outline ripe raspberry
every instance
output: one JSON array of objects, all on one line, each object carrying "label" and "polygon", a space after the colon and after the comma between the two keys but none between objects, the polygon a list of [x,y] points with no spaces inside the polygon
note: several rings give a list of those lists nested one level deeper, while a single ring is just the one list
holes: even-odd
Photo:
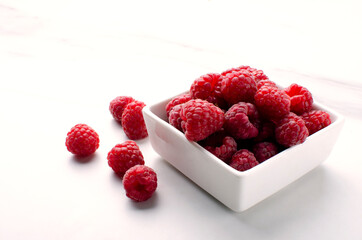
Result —
[{"label": "ripe raspberry", "polygon": [[148,136],[147,128],[146,127],[143,116],[142,111],[142,110],[145,105],[143,102],[139,101],[136,100],[136,101],[129,103],[124,110],[122,117],[122,124],[124,131],[128,138],[132,140],[136,140],[144,138]]},{"label": "ripe raspberry", "polygon": [[267,121],[261,121],[261,123],[259,127],[259,134],[252,140],[255,142],[261,142],[267,140],[273,139],[274,137],[275,125],[273,122]]},{"label": "ripe raspberry", "polygon": [[264,86],[268,86],[278,88],[275,82],[272,81],[268,79],[269,80],[261,80],[258,82],[257,83],[257,88],[259,89]]},{"label": "ripe raspberry", "polygon": [[125,174],[123,178],[123,185],[127,196],[131,199],[135,201],[140,202],[145,201],[151,198],[157,187],[157,175],[153,169],[144,165],[136,165],[129,169]]},{"label": "ripe raspberry", "polygon": [[225,71],[221,73],[222,76],[226,76],[228,73],[241,71],[242,70],[246,70],[253,76],[255,81],[258,82],[262,80],[268,80],[269,78],[265,75],[263,71],[261,70],[256,69],[249,66],[248,66],[243,65],[236,68],[232,68]]},{"label": "ripe raspberry", "polygon": [[275,137],[278,143],[286,147],[290,147],[304,142],[308,136],[309,134],[308,130],[303,119],[297,115],[291,112],[279,121],[276,127],[275,132]]},{"label": "ripe raspberry", "polygon": [[136,165],[143,165],[144,163],[144,159],[142,153],[139,148],[139,147],[135,142],[131,140],[128,140],[123,143],[115,145],[109,152],[107,157],[108,163],[108,165],[112,168],[115,173],[121,177],[123,177],[123,176],[128,169]]},{"label": "ripe raspberry", "polygon": [[258,162],[261,163],[270,158],[278,153],[278,150],[277,145],[271,142],[261,142],[254,145],[252,151]]},{"label": "ripe raspberry", "polygon": [[305,113],[301,115],[302,118],[305,122],[306,127],[308,128],[309,134],[310,135],[311,135],[316,132],[331,124],[331,120],[330,116],[327,112],[320,110],[312,110],[312,111]]},{"label": "ripe raspberry", "polygon": [[92,128],[85,124],[78,124],[71,128],[71,130],[67,133],[66,142],[66,146],[68,151],[76,155],[81,156],[81,157],[90,155],[93,153],[98,149],[99,145],[99,135]]},{"label": "ripe raspberry", "polygon": [[245,70],[241,70],[237,72],[232,72],[227,74],[223,78],[221,84],[221,91],[224,98],[229,104],[234,104],[240,102],[252,102],[257,89],[256,83],[253,76],[249,72]]},{"label": "ripe raspberry", "polygon": [[123,112],[128,103],[135,101],[132,97],[126,96],[118,96],[110,102],[109,109],[112,115],[115,120],[121,122]]},{"label": "ripe raspberry", "polygon": [[290,112],[290,98],[287,94],[280,90],[274,87],[267,86],[263,86],[256,92],[255,97],[255,104],[260,114],[269,120],[274,120],[279,119],[286,115]]},{"label": "ripe raspberry", "polygon": [[285,89],[284,88],[284,92],[290,96],[291,102],[290,111],[291,111],[299,115],[304,114],[302,113],[309,112],[312,108],[313,101],[312,94],[306,88],[301,86],[297,84],[291,84],[290,86]]},{"label": "ripe raspberry", "polygon": [[221,144],[219,144],[216,146],[205,146],[206,151],[207,150],[223,161],[225,162],[229,162],[234,153],[237,151],[237,144],[235,140],[231,137],[229,136],[225,136],[222,140]]},{"label": "ripe raspberry", "polygon": [[180,104],[184,103],[192,99],[191,95],[188,93],[184,93],[186,94],[182,94],[173,98],[167,103],[166,108],[167,117],[169,117],[169,114],[173,107]]},{"label": "ripe raspberry", "polygon": [[187,102],[182,105],[181,116],[182,120],[181,125],[187,139],[191,141],[199,141],[204,139],[213,133],[221,129],[223,125],[224,121],[224,112],[220,108],[209,102],[205,100],[198,99],[194,99]]},{"label": "ripe raspberry", "polygon": [[211,73],[202,76],[196,79],[193,83],[190,88],[190,94],[192,98],[197,99],[201,99],[206,100],[222,108],[226,107],[226,103],[224,99],[223,98],[221,91],[221,86],[222,76],[219,74],[215,73]]},{"label": "ripe raspberry", "polygon": [[247,139],[255,137],[258,135],[259,115],[258,111],[257,111],[255,106],[250,103],[240,102],[233,105],[225,114],[225,118],[224,127],[227,132],[232,136],[237,139]]},{"label": "ripe raspberry", "polygon": [[175,106],[170,110],[168,120],[169,118],[169,123],[177,129],[181,131],[182,131],[181,123],[182,121],[180,113],[181,113],[182,108],[182,104],[180,104]]},{"label": "ripe raspberry", "polygon": [[245,171],[259,164],[254,155],[252,152],[246,149],[240,149],[242,150],[238,150],[233,156],[230,163],[230,166],[239,171]]}]

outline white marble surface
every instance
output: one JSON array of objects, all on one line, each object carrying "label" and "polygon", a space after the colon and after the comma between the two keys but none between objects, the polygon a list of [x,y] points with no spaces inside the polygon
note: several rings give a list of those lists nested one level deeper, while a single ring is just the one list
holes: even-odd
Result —
[{"label": "white marble surface", "polygon": [[[170,1],[123,1],[119,0],[91,1],[0,0],[0,131],[1,135],[0,180],[0,239],[241,239],[361,239],[362,233],[362,160],[360,153],[362,114],[362,45],[362,3],[358,1]],[[210,72],[217,72],[240,65],[249,65],[262,69],[275,81],[285,85],[295,82],[308,87],[318,101],[342,113],[347,119],[335,148],[325,163],[283,190],[243,213],[235,213],[226,208],[168,164],[153,151],[147,139],[138,142],[145,156],[146,163],[158,172],[159,184],[156,195],[145,203],[135,204],[125,196],[121,181],[113,175],[106,161],[106,154],[116,144],[127,139],[122,130],[112,119],[108,111],[109,101],[119,95],[130,95],[149,104],[185,90],[197,76]],[[80,163],[66,151],[64,143],[67,131],[78,122],[86,122],[100,134],[101,144],[96,154],[86,163]]]}]

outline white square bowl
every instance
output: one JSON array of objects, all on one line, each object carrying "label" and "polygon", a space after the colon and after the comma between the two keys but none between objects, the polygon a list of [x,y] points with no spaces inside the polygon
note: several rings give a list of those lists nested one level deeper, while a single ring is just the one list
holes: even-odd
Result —
[{"label": "white square bowl", "polygon": [[219,159],[199,145],[198,143],[187,140],[184,134],[168,123],[165,108],[166,104],[174,97],[170,98],[156,104],[149,106],[143,107],[143,113],[149,136],[152,147],[158,154],[194,182],[225,205],[234,211],[239,212],[243,211],[253,206],[288,185],[316,167],[324,161],[329,155],[337,139],[344,122],[344,118],[339,114],[332,110],[315,102],[313,108],[323,110],[330,114],[332,122],[330,125],[308,137],[304,143],[288,148],[262,163],[244,172],[237,171]]}]

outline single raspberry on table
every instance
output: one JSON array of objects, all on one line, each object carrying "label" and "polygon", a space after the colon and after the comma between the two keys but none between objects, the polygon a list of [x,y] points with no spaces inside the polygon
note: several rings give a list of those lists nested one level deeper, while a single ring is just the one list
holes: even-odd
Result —
[{"label": "single raspberry on table", "polygon": [[189,93],[186,93],[179,95],[171,99],[167,104],[165,108],[166,108],[167,117],[169,117],[170,112],[172,109],[174,107],[178,105],[186,102],[192,99],[191,95]]},{"label": "single raspberry on table", "polygon": [[257,89],[256,83],[253,76],[246,70],[241,70],[239,71],[234,71],[226,74],[223,78],[221,84],[221,91],[223,96],[227,103],[231,105],[240,102],[253,102],[255,93],[256,93]]},{"label": "single raspberry on table", "polygon": [[309,134],[310,135],[311,135],[316,132],[331,124],[331,119],[329,113],[326,112],[321,110],[312,110],[312,111],[302,114],[301,116],[304,121],[307,128],[308,128]]},{"label": "single raspberry on table", "polygon": [[112,168],[115,173],[121,177],[123,177],[123,176],[128,169],[136,165],[143,165],[144,163],[144,159],[143,155],[136,142],[135,142],[131,140],[128,140],[120,144],[115,145],[108,153],[107,159],[108,161],[108,165]]},{"label": "single raspberry on table", "polygon": [[309,134],[308,130],[303,119],[299,116],[291,112],[283,118],[278,122],[275,131],[275,137],[277,142],[282,145],[286,147],[290,147],[304,142],[308,136]]},{"label": "single raspberry on table", "polygon": [[229,162],[234,153],[237,151],[237,144],[235,140],[231,137],[230,136],[226,136],[221,139],[215,141],[219,142],[221,143],[217,143],[214,145],[208,145],[204,147],[207,150],[223,161],[225,162]]},{"label": "single raspberry on table", "polygon": [[87,156],[92,154],[98,149],[99,145],[99,136],[96,131],[89,126],[85,124],[78,124],[71,128],[71,129],[67,134],[66,141],[65,143],[68,151],[74,154],[82,157]]},{"label": "single raspberry on table", "polygon": [[308,112],[312,109],[313,99],[312,95],[308,89],[304,87],[294,83],[288,87],[283,90],[284,92],[290,96],[291,102],[290,111],[291,111],[299,115],[304,114],[302,113]]},{"label": "single raspberry on table", "polygon": [[254,97],[256,106],[260,114],[264,117],[269,120],[276,120],[280,119],[286,115],[290,112],[290,97],[286,93],[279,89],[274,87],[267,86],[263,86],[257,91]]},{"label": "single raspberry on table", "polygon": [[168,118],[170,124],[176,128],[177,129],[181,131],[182,131],[181,122],[182,122],[181,113],[182,108],[182,104],[180,104],[175,106],[170,110]]},{"label": "single raspberry on table", "polygon": [[271,142],[261,142],[256,144],[255,144],[252,149],[252,153],[253,152],[256,159],[259,163],[261,163],[270,158],[278,153],[278,149],[277,145]]},{"label": "single raspberry on table", "polygon": [[115,98],[110,102],[109,109],[111,114],[115,120],[121,122],[122,119],[122,115],[125,108],[129,103],[134,101],[136,100],[129,96],[119,96]]},{"label": "single raspberry on table", "polygon": [[252,152],[246,149],[240,149],[242,150],[238,150],[232,157],[231,161],[229,165],[235,169],[239,171],[245,171],[252,168],[257,165],[259,164],[254,155]]},{"label": "single raspberry on table", "polygon": [[259,118],[259,114],[255,106],[250,103],[240,102],[235,104],[231,107],[229,109],[225,114],[225,118],[224,127],[227,132],[232,136],[237,139],[247,139],[256,137],[258,134],[258,128],[260,120]]},{"label": "single raspberry on table", "polygon": [[147,166],[143,165],[136,165],[127,170],[123,178],[123,185],[126,192],[126,196],[133,200],[138,202],[142,202],[147,200],[152,197],[153,193],[156,191],[157,185],[157,175],[153,169]]},{"label": "single raspberry on table", "polygon": [[124,131],[126,135],[129,139],[134,140],[142,139],[148,136],[147,128],[146,127],[142,112],[143,107],[146,106],[145,103],[136,100],[128,104],[124,110],[123,114],[122,115],[122,126]]},{"label": "single raspberry on table", "polygon": [[182,104],[181,115],[182,120],[181,125],[182,129],[185,134],[186,138],[191,141],[199,141],[204,139],[222,128],[224,121],[224,112],[220,108],[209,102],[205,100],[198,99],[194,99]]}]

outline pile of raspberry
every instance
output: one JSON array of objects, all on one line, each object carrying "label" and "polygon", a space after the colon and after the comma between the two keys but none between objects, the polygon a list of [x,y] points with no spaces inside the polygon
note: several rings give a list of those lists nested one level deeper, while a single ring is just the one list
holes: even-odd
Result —
[{"label": "pile of raspberry", "polygon": [[325,111],[313,109],[313,96],[307,88],[294,83],[284,89],[280,87],[261,70],[246,66],[235,67],[220,73],[211,73],[200,76],[191,85],[189,91],[170,100],[166,106],[168,121],[174,127],[183,132],[188,140],[197,142],[208,151],[233,168],[240,171],[245,171],[267,160],[287,148],[303,143],[308,136],[331,124],[330,115]]}]

